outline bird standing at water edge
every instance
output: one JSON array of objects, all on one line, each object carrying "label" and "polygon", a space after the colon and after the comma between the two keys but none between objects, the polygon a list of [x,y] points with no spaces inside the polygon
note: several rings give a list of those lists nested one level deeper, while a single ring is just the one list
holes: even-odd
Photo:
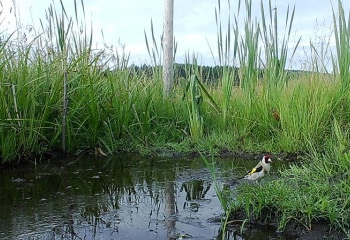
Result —
[{"label": "bird standing at water edge", "polygon": [[242,179],[252,180],[256,180],[263,177],[267,174],[269,173],[271,167],[270,164],[272,161],[272,159],[270,155],[265,155],[259,163],[250,171],[244,176],[243,175]]}]

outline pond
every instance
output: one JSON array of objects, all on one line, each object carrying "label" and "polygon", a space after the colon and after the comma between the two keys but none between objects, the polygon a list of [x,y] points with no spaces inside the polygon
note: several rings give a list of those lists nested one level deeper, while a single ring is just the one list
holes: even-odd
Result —
[{"label": "pond", "polygon": [[[187,159],[183,158],[175,159],[166,159],[126,154],[120,156],[104,158],[82,157],[76,159],[54,160],[35,165],[20,166],[14,169],[0,170],[0,239],[216,239],[220,238],[221,230],[220,217],[222,212],[220,203],[214,189],[212,178],[201,158]],[[218,182],[222,184],[243,173],[256,164],[256,160],[252,161],[219,158],[215,159]],[[288,239],[276,233],[275,229],[267,228],[261,229],[257,228],[247,232],[241,236],[234,232],[227,233],[227,239],[258,239],[283,239]]]}]

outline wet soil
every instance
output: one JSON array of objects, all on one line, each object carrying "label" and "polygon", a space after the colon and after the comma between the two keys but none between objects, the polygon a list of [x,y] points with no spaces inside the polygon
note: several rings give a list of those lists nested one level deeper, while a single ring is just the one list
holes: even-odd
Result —
[{"label": "wet soil", "polygon": [[[243,210],[238,210],[231,215],[228,224],[228,229],[234,234],[240,232],[244,239],[271,239],[270,237],[266,238],[258,237],[260,231],[267,233],[272,231],[279,234],[280,239],[287,239],[310,240],[340,240],[347,239],[346,234],[341,230],[332,228],[329,222],[325,220],[321,220],[317,222],[312,222],[311,228],[308,227],[296,221],[290,220],[286,227],[283,231],[278,230],[278,224],[276,220],[273,216],[273,212],[266,212],[262,214],[260,219],[251,219],[247,221],[249,218]],[[243,230],[242,228],[242,223],[246,221]]]}]

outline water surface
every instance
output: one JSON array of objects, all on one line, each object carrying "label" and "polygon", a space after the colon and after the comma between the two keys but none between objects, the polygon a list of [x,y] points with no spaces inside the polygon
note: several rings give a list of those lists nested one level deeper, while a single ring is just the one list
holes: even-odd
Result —
[{"label": "water surface", "polygon": [[[182,238],[193,239],[217,239],[221,231],[220,222],[211,221],[215,217],[219,218],[222,213],[220,204],[215,192],[211,175],[200,158],[192,159],[166,159],[147,157],[143,157],[136,155],[123,155],[118,157],[102,158],[93,158],[83,157],[76,159],[54,160],[34,166],[24,166],[11,170],[7,169],[0,172],[0,239],[178,239]],[[242,161],[230,159],[215,159],[217,176],[219,183],[224,183],[241,174],[254,165],[257,161]],[[274,232],[264,230],[259,233],[262,239],[283,239]],[[229,239],[251,239],[248,234],[244,237],[229,233]]]}]

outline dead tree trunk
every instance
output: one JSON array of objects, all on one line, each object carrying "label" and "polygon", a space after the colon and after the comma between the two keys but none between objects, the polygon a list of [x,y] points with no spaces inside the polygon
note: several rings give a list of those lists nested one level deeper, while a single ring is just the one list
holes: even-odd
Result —
[{"label": "dead tree trunk", "polygon": [[163,45],[163,89],[164,97],[166,98],[170,96],[171,95],[174,83],[173,82],[173,47],[174,49],[173,42],[173,12],[174,0],[164,0],[164,22]]}]

